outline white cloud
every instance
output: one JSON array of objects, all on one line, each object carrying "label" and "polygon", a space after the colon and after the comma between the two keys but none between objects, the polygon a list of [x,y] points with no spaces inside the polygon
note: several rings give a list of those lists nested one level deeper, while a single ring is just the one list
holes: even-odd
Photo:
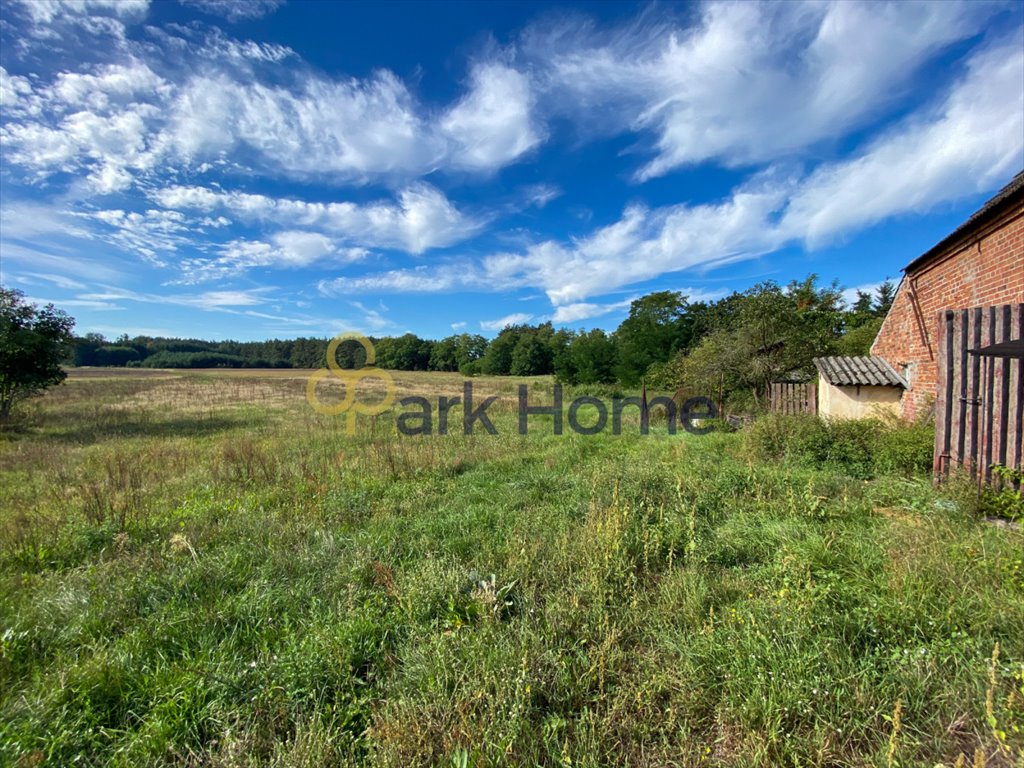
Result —
[{"label": "white cloud", "polygon": [[581,302],[557,307],[552,317],[552,322],[557,324],[570,323],[605,315],[614,312],[628,309],[635,297],[621,301],[605,304],[601,304]]},{"label": "white cloud", "polygon": [[124,311],[124,307],[105,301],[82,299],[54,299],[31,297],[26,297],[28,302],[41,305],[52,304],[61,309],[88,309],[96,311]]},{"label": "white cloud", "polygon": [[86,288],[85,284],[62,275],[31,272],[26,272],[25,275],[29,277],[41,279],[51,283],[59,288],[67,290],[81,290]]},{"label": "white cloud", "polygon": [[147,12],[150,0],[21,0],[20,5],[34,23],[46,24],[63,17],[87,15],[91,13],[107,14],[125,18],[139,17]]},{"label": "white cloud", "polygon": [[526,75],[506,66],[496,63],[476,65],[472,73],[472,87],[465,97],[445,114],[440,123],[441,130],[454,141],[455,147],[451,160],[455,167],[477,170],[491,171],[513,162],[538,145],[543,138],[532,123],[531,113],[533,102],[530,83]]},{"label": "white cloud", "polygon": [[27,77],[10,74],[4,67],[0,66],[0,103],[6,116],[19,116],[25,113],[34,113],[39,110],[38,99],[33,97],[33,89],[30,81]]},{"label": "white cloud", "polygon": [[370,175],[418,175],[433,169],[445,154],[442,142],[431,136],[404,84],[390,72],[380,71],[367,80],[330,80],[319,77],[307,77],[296,90],[256,82],[238,82],[224,75],[211,77],[198,76],[183,88],[170,107],[170,120],[160,142],[185,159],[203,158],[241,147],[257,152],[263,162],[284,173],[302,176],[334,176],[336,181],[364,182]]},{"label": "white cloud", "polygon": [[521,192],[526,203],[537,208],[542,209],[550,202],[563,194],[561,189],[555,185],[542,183],[530,185],[522,189]]},{"label": "white cloud", "polygon": [[23,264],[34,270],[44,269],[69,275],[74,275],[89,280],[97,279],[110,280],[124,279],[125,275],[108,262],[82,256],[76,251],[64,254],[52,252],[63,250],[52,244],[25,246],[7,241],[0,241],[0,277],[9,272],[11,263]]},{"label": "white cloud", "polygon": [[204,308],[221,307],[253,306],[265,303],[267,299],[261,295],[266,289],[255,289],[246,291],[211,291],[189,296],[181,296],[173,297],[177,303]]},{"label": "white cloud", "polygon": [[438,293],[470,288],[485,288],[476,266],[468,262],[431,267],[424,265],[406,269],[399,269],[354,277],[343,277],[319,281],[318,288],[320,293],[329,296],[351,295],[368,292],[407,293]]},{"label": "white cloud", "polygon": [[150,95],[155,92],[165,94],[170,93],[170,85],[147,65],[135,58],[125,64],[112,64],[101,67],[94,73],[61,72],[47,92],[53,99],[66,105],[84,107],[96,110],[105,110],[114,102],[139,95]]},{"label": "white cloud", "polygon": [[464,320],[459,322],[455,322],[451,323],[451,327],[453,331],[460,331],[466,328],[467,324]]},{"label": "white cloud", "polygon": [[386,311],[386,307],[381,304],[379,309],[368,308],[358,301],[351,301],[350,304],[362,312],[362,318],[361,323],[362,327],[371,332],[380,332],[394,327],[394,323],[383,315],[383,311]]},{"label": "white cloud", "polygon": [[150,168],[155,161],[151,145],[151,123],[160,117],[160,108],[144,100],[167,97],[172,87],[142,62],[132,59],[127,63],[101,67],[92,72],[80,73],[62,72],[50,86],[32,89],[26,78],[17,78],[4,73],[0,81],[2,92],[15,92],[14,116],[24,119],[7,122],[0,130],[0,136],[10,161],[34,172],[39,179],[56,172],[84,173],[87,182],[97,193],[104,194],[124,189],[129,186],[136,172]]},{"label": "white cloud", "polygon": [[533,315],[525,313],[513,313],[501,318],[493,320],[480,321],[480,329],[487,331],[499,331],[508,326],[528,323],[529,321],[533,319]]},{"label": "white cloud", "polygon": [[82,294],[76,297],[80,300],[105,302],[123,300],[139,302],[174,305],[210,311],[238,311],[234,308],[264,305],[270,300],[270,288],[260,288],[244,290],[222,290],[188,294],[159,294],[141,293],[114,287],[106,287],[104,291]]},{"label": "white cloud", "polygon": [[842,233],[851,232],[898,214],[923,212],[937,204],[989,190],[1024,166],[1024,41],[1018,34],[1008,43],[979,52],[970,60],[967,75],[956,85],[943,103],[925,118],[914,117],[881,136],[853,159],[820,167],[803,182],[790,201],[780,229],[788,236],[803,239],[814,248]]},{"label": "white cloud", "polygon": [[142,21],[148,12],[149,0],[22,0],[11,4],[28,22],[20,28],[17,46],[24,51],[39,43],[46,45],[65,39],[71,40],[78,44],[108,45],[112,42],[118,46],[123,45],[126,35],[126,24]]},{"label": "white cloud", "polygon": [[865,293],[874,296],[877,290],[883,282],[875,282],[873,283],[863,284],[855,287],[844,289],[841,294],[843,300],[848,307],[853,307],[858,298],[858,293]]},{"label": "white cloud", "polygon": [[383,69],[365,78],[330,78],[305,69],[300,62],[285,69],[280,62],[296,55],[288,47],[229,39],[219,32],[197,42],[163,33],[161,37],[178,75],[173,83],[131,53],[118,63],[58,73],[49,84],[35,84],[24,76],[0,71],[0,89],[7,119],[0,133],[8,160],[44,180],[58,173],[83,174],[98,194],[125,190],[133,181],[165,171],[187,171],[216,161],[268,176],[327,179],[333,185],[386,180],[401,184],[442,168],[489,172],[518,159],[542,140],[532,121],[530,87],[526,76],[501,65],[485,64],[475,68],[469,92],[444,113],[422,105],[396,75]]},{"label": "white cloud", "polygon": [[78,214],[81,218],[94,220],[106,225],[94,231],[93,236],[103,239],[129,252],[136,253],[152,264],[159,266],[166,266],[166,257],[191,244],[196,233],[202,229],[179,212],[152,209],[142,212],[134,212],[117,209],[106,209],[87,214]]},{"label": "white cloud", "polygon": [[[347,264],[369,256],[369,249],[396,249],[416,255],[457,245],[479,234],[496,215],[455,205],[438,187],[416,179],[443,169],[483,174],[526,158],[546,139],[546,120],[569,116],[587,133],[635,133],[652,153],[637,175],[641,180],[701,162],[761,169],[723,198],[697,205],[627,206],[620,218],[575,238],[509,232],[494,238],[505,251],[479,257],[477,248],[420,266],[320,281],[320,293],[487,291],[526,287],[545,292],[564,323],[592,317],[611,305],[588,300],[662,275],[709,268],[802,242],[809,250],[895,215],[918,212],[994,188],[1024,164],[1024,42],[998,31],[969,58],[963,77],[950,89],[915,89],[921,70],[956,42],[974,39],[995,7],[978,3],[868,4],[850,2],[811,4],[706,3],[688,28],[649,14],[632,26],[605,33],[584,28],[536,27],[498,59],[481,60],[471,69],[465,92],[448,104],[427,104],[397,75],[383,70],[361,78],[332,77],[305,66],[289,48],[230,38],[197,26],[148,30],[149,37],[95,53],[102,63],[45,77],[23,62],[14,75],[0,68],[4,160],[21,171],[17,181],[66,187],[77,213],[46,211],[42,223],[30,222],[31,206],[4,201],[4,252],[27,264],[34,251],[46,256],[34,269],[62,273],[75,253],[53,248],[55,226],[66,225],[59,237],[107,241],[160,265],[181,269],[186,282],[238,275],[248,269]],[[146,2],[45,0],[17,7],[15,14],[56,35],[70,22],[99,33],[144,17]],[[297,193],[274,195],[225,191],[212,179],[229,173],[256,186],[261,179],[381,184],[396,196],[374,201],[310,202]],[[516,187],[503,201],[504,211],[543,206],[561,192],[549,184]],[[89,196],[127,193],[135,185],[164,209],[131,211],[125,198],[88,202]],[[878,134],[875,125],[904,107],[910,115]],[[807,171],[779,162],[808,157],[821,163]],[[957,72],[963,64],[942,59],[943,72]],[[846,139],[873,136],[850,151]],[[32,229],[42,228],[50,242],[36,242]],[[840,144],[845,159],[829,159]]]},{"label": "white cloud", "polygon": [[259,18],[275,11],[284,4],[286,0],[179,0],[183,5],[190,6],[209,14],[220,16],[232,22]]},{"label": "white cloud", "polygon": [[[281,251],[284,256],[286,263],[296,266],[305,266],[338,253],[338,248],[333,241],[320,233],[292,230],[275,233],[271,238],[273,242]],[[345,253],[345,261],[362,258],[366,255],[366,251],[351,249]]]},{"label": "white cloud", "polygon": [[18,240],[35,243],[44,237],[60,234],[75,237],[88,238],[91,232],[82,225],[81,220],[66,212],[62,208],[38,202],[4,200],[3,204],[0,208],[0,235],[5,243],[11,240]]},{"label": "white cloud", "polygon": [[527,37],[526,50],[547,74],[548,103],[585,114],[602,131],[653,132],[656,156],[636,174],[642,180],[661,175],[677,167],[713,159],[732,166],[771,161],[849,133],[872,120],[901,97],[920,67],[950,43],[974,36],[997,7],[979,3],[870,3],[849,1],[829,3],[706,3],[697,24],[686,28],[669,23],[630,26],[602,36],[589,29],[534,28]]},{"label": "white cloud", "polygon": [[628,207],[619,220],[571,241],[544,240],[517,252],[492,254],[477,264],[395,271],[321,284],[321,290],[440,291],[470,288],[497,290],[513,287],[542,288],[556,307],[568,307],[559,316],[564,319],[592,308],[583,300],[663,275],[690,269],[703,270],[771,252],[800,240],[810,248],[897,214],[926,211],[934,206],[996,187],[1024,164],[1024,53],[1018,36],[1001,45],[980,51],[970,61],[967,73],[926,116],[908,118],[848,160],[822,165],[804,178],[769,170],[740,185],[724,200],[697,205],[675,205],[652,209],[637,205]]},{"label": "white cloud", "polygon": [[419,182],[400,191],[396,202],[382,201],[362,205],[350,202],[313,203],[300,200],[215,190],[197,187],[172,187],[154,192],[152,196],[159,204],[172,208],[190,208],[208,212],[220,208],[243,220],[269,222],[289,227],[315,228],[364,248],[397,248],[413,254],[419,254],[430,249],[449,246],[476,234],[484,226],[484,221],[462,213],[437,188]]},{"label": "white cloud", "polygon": [[369,253],[363,248],[341,248],[331,239],[319,233],[291,230],[276,233],[270,236],[270,242],[239,239],[233,240],[219,247],[220,255],[214,258],[192,258],[183,260],[181,266],[183,277],[178,282],[190,284],[238,275],[249,269],[256,268],[290,269],[309,267],[317,264],[334,265],[351,263],[365,258]]},{"label": "white cloud", "polygon": [[586,298],[668,273],[696,267],[703,269],[773,250],[781,244],[767,220],[785,201],[785,192],[773,183],[766,181],[745,185],[723,202],[694,206],[680,205],[651,210],[638,206],[628,208],[619,221],[596,230],[586,237],[569,243],[547,241],[534,245],[522,253],[497,254],[484,260],[484,269],[488,278],[498,284],[528,285],[545,290],[550,300],[557,305],[577,303]]}]

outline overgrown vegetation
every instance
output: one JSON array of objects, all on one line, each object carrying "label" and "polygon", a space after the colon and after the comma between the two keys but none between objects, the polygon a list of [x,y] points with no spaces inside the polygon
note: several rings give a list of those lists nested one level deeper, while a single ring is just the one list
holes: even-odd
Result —
[{"label": "overgrown vegetation", "polygon": [[[449,436],[399,438],[389,415],[360,421],[357,435],[305,406],[305,380],[286,371],[180,375],[77,375],[44,398],[31,431],[3,438],[0,454],[0,765],[779,766],[1017,766],[1024,743],[1024,535],[986,523],[932,487],[918,453],[927,429],[885,427],[875,439],[859,428],[765,419],[749,433],[639,437],[633,420],[620,435],[554,437],[539,416],[526,437],[516,434],[515,380],[482,378],[477,386],[499,398],[491,410],[500,435],[462,436],[456,411]],[[457,392],[458,374],[397,374],[399,389],[427,396]],[[534,379],[530,391],[547,388],[551,379]]]},{"label": "overgrown vegetation", "polygon": [[935,427],[930,423],[908,424],[894,417],[856,420],[824,420],[812,415],[796,416],[769,415],[759,419],[744,432],[745,442],[752,456],[763,461],[787,460],[820,469],[836,469],[854,477],[868,479],[883,474],[898,474],[908,476],[927,473],[931,470]]},{"label": "overgrown vegetation", "polygon": [[982,490],[979,502],[979,507],[983,514],[1011,521],[1024,521],[1024,497],[1021,490],[1024,486],[1024,474],[1021,470],[1001,465],[995,465],[992,470],[994,481],[993,485],[987,486]]}]

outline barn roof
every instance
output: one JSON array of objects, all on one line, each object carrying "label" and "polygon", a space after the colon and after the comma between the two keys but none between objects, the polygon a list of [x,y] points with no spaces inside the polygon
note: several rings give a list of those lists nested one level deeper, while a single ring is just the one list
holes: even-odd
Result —
[{"label": "barn roof", "polygon": [[910,262],[903,271],[908,274],[915,271],[935,257],[943,253],[952,245],[999,216],[1010,206],[1024,202],[1024,169],[1013,177],[1013,179],[955,230],[930,249]]},{"label": "barn roof", "polygon": [[891,367],[883,358],[876,356],[831,356],[815,358],[813,361],[821,376],[832,385],[851,386],[856,385],[908,387],[907,381]]}]

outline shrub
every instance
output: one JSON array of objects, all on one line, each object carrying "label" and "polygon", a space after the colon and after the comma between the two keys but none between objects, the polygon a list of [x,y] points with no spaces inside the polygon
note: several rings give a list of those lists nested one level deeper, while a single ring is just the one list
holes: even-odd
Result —
[{"label": "shrub", "polygon": [[985,488],[980,499],[980,511],[987,516],[1000,518],[1012,521],[1024,520],[1024,498],[1021,491],[1014,487],[1015,483],[1019,488],[1024,480],[1024,472],[1013,468],[995,464],[992,469],[993,475],[1000,487]]},{"label": "shrub", "polygon": [[916,423],[908,424],[894,420],[884,425],[884,429],[880,432],[875,450],[875,466],[880,471],[904,474],[926,473],[931,470],[934,447],[934,425],[930,423]]},{"label": "shrub", "polygon": [[820,435],[824,430],[824,422],[813,416],[792,416],[768,415],[758,419],[744,431],[744,442],[747,449],[754,457],[774,460],[804,456],[810,452],[812,445],[821,439]]},{"label": "shrub", "polygon": [[759,419],[744,432],[744,441],[748,452],[757,458],[771,461],[789,460],[817,467],[831,467],[855,477],[868,478],[878,473],[894,473],[911,474],[927,472],[932,464],[933,425],[924,423],[910,424],[894,419],[834,420],[828,421],[812,416],[792,416],[770,415]]},{"label": "shrub", "polygon": [[832,466],[856,477],[867,478],[873,474],[875,450],[885,426],[874,420],[836,420],[823,422],[824,428],[820,439],[815,442],[816,451],[814,457],[818,466]]}]

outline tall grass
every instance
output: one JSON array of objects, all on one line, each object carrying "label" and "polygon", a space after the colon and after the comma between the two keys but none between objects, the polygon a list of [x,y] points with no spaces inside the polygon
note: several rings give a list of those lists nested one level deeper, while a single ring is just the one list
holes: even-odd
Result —
[{"label": "tall grass", "polygon": [[[120,383],[116,394],[76,380],[45,401],[35,428],[0,442],[0,765],[377,765],[684,766],[1016,765],[1024,747],[1024,536],[980,521],[931,486],[919,454],[925,434],[763,422],[747,433],[639,437],[632,421],[621,436],[552,436],[539,419],[526,437],[516,434],[515,387],[496,381],[498,436],[463,435],[399,438],[389,417],[362,420],[357,435],[305,408],[301,387],[281,375],[253,382],[224,375]],[[399,384],[426,393],[447,383],[416,374]],[[244,398],[266,388],[274,392],[254,404]]]}]

